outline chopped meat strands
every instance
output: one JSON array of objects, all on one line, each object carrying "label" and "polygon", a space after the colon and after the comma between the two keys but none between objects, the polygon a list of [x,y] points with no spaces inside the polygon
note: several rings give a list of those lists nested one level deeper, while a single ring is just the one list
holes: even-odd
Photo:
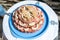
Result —
[{"label": "chopped meat strands", "polygon": [[34,6],[26,5],[28,6],[22,6],[17,9],[13,14],[12,20],[13,20],[15,26],[19,31],[20,29],[20,32],[32,33],[37,31],[40,30],[44,22],[44,17],[43,13],[38,7]]}]

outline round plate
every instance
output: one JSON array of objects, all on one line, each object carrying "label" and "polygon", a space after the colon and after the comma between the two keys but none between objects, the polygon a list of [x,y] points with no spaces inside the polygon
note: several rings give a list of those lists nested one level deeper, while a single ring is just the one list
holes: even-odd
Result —
[{"label": "round plate", "polygon": [[[22,33],[15,29],[14,26],[12,25],[12,21],[11,21],[11,15],[9,16],[8,15],[5,15],[5,17],[4,17],[4,21],[3,21],[3,30],[7,38],[10,39],[10,37],[14,39],[16,38],[19,38],[20,39],[21,38],[25,39],[26,38],[30,39],[30,38],[37,38],[38,37],[42,39],[41,36],[43,37],[46,36],[47,37],[47,33],[46,33],[47,32],[47,30],[49,31],[50,30],[48,25],[49,25],[49,19],[51,20],[52,18],[54,19],[53,17],[50,17],[54,15],[50,15],[50,13],[52,14],[53,12],[55,16],[55,14],[54,11],[48,6],[45,4],[41,2],[38,2],[38,1],[23,1],[23,2],[20,2],[16,4],[13,6],[8,10],[7,13],[11,13],[12,14],[18,7],[20,7],[21,5],[31,4],[40,8],[43,12],[45,16],[44,17],[46,18],[44,18],[45,21],[43,26],[42,29],[39,30],[39,31],[37,31],[36,33],[30,34],[28,36],[26,36],[28,34]],[[8,29],[5,29],[4,26]],[[9,37],[8,34],[11,36]],[[5,22],[5,20],[8,20]],[[54,29],[52,29],[52,32]],[[47,8],[49,8],[48,10]],[[4,25],[6,23],[6,25]],[[45,5],[43,6],[43,5]],[[46,7],[48,7],[46,8]],[[6,17],[8,17],[6,18]],[[56,20],[56,21],[58,21]],[[11,24],[9,25],[9,24]],[[6,30],[8,30],[6,31]],[[7,32],[9,32],[7,33]],[[48,17],[49,16],[49,17]],[[50,31],[51,32],[51,31]],[[46,35],[45,35],[46,34]],[[44,35],[44,36],[43,35]]]}]

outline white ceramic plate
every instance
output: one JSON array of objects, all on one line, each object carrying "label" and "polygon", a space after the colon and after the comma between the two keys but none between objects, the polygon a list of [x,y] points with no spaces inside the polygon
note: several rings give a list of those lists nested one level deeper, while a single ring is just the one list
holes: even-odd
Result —
[{"label": "white ceramic plate", "polygon": [[[48,27],[45,32],[45,33],[40,36],[41,37],[35,38],[33,39],[36,40],[53,40],[58,34],[58,19],[55,13],[47,4],[40,2],[39,2],[39,6],[40,6],[46,11],[49,18],[49,23]],[[7,15],[4,16],[3,25],[3,31],[5,35],[8,40],[26,40],[22,38],[15,38],[11,33],[9,26],[8,19],[9,21],[9,16]],[[21,5],[28,4],[35,4],[39,1],[23,1],[24,2],[20,2],[12,6],[7,12],[8,13],[12,13],[15,9]],[[54,21],[55,23],[55,25],[51,24],[51,21]],[[32,39],[27,39],[30,40],[34,40]]]}]

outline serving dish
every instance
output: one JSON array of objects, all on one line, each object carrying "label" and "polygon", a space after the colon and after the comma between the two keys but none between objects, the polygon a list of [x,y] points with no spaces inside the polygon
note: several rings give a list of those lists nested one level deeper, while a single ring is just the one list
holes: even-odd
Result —
[{"label": "serving dish", "polygon": [[[54,11],[47,5],[44,3],[36,1],[24,1],[20,2],[12,6],[6,13],[7,15],[4,16],[3,23],[3,32],[8,40],[13,40],[11,39],[16,40],[21,40],[19,39],[23,40],[27,39],[26,40],[28,39],[29,40],[34,40],[32,39],[37,40],[41,40],[39,39],[43,40],[50,40],[55,38],[58,34],[57,31],[58,33],[58,18]],[[13,24],[12,17],[13,12],[19,8],[19,7],[23,5],[29,5],[33,6],[31,5],[38,7],[40,10],[41,8],[42,13],[43,11],[44,18],[44,22],[41,29],[35,32],[31,33],[23,33],[19,31],[15,28]],[[53,14],[52,15],[52,13],[53,13]],[[50,34],[51,34],[51,35],[50,36]],[[10,39],[10,37],[11,37],[11,38]],[[46,39],[46,37],[47,37],[47,38]],[[43,38],[44,38],[45,39],[43,39]]]}]

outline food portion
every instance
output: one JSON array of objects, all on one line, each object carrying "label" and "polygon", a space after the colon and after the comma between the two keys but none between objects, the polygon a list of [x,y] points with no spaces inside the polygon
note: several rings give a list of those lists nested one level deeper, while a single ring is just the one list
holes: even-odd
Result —
[{"label": "food portion", "polygon": [[42,11],[40,10],[42,9],[37,8],[39,7],[28,5],[24,5],[26,6],[22,6],[17,9],[13,14],[13,15],[12,19],[14,24],[16,28],[22,32],[30,33],[35,32],[41,29],[42,26],[44,22],[44,16]]}]

